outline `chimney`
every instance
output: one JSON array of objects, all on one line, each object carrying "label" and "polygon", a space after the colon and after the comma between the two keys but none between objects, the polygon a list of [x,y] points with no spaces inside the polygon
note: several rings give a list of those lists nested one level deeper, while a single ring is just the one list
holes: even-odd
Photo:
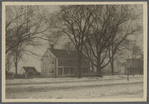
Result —
[{"label": "chimney", "polygon": [[50,44],[50,48],[53,49],[54,49],[54,44]]}]

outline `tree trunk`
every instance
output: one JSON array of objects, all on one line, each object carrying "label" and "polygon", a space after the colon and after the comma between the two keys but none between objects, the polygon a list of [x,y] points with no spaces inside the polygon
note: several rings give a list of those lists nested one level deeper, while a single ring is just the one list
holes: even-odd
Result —
[{"label": "tree trunk", "polygon": [[82,52],[78,52],[78,67],[77,65],[78,69],[78,76],[76,77],[80,78],[82,77],[82,75],[81,64]]},{"label": "tree trunk", "polygon": [[114,60],[112,56],[111,63],[111,74],[114,75]]},{"label": "tree trunk", "polygon": [[114,75],[114,48],[113,50],[114,41],[113,43],[114,39],[112,37],[112,45],[111,49],[112,47],[111,53],[112,51],[111,56],[112,54],[111,59],[111,74]]},{"label": "tree trunk", "polygon": [[15,63],[15,74],[17,74],[17,69],[18,71],[17,67],[17,63]]},{"label": "tree trunk", "polygon": [[97,59],[97,71],[98,77],[102,77],[101,69],[101,65],[99,59]]},{"label": "tree trunk", "polygon": [[7,68],[6,70],[6,76],[8,73]]}]

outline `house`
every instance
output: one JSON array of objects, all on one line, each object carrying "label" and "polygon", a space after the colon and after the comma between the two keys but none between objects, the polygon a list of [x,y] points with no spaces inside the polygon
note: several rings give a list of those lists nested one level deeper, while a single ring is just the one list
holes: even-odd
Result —
[{"label": "house", "polygon": [[[78,65],[77,56],[77,52],[75,51],[68,51],[60,49],[54,49],[54,45],[52,43],[51,48],[48,48],[43,56],[41,60],[41,75],[44,77],[67,77],[76,76],[77,74],[77,63]],[[86,76],[93,75],[92,71],[90,69],[90,64],[88,59],[83,53],[81,63],[82,72],[82,76]]]},{"label": "house", "polygon": [[126,61],[127,69],[126,67],[127,71],[127,74],[134,74],[132,75],[137,74],[143,74],[143,61],[142,63],[141,59],[127,59]]},{"label": "house", "polygon": [[34,68],[36,67],[22,67],[21,71],[20,69],[21,75],[24,75],[26,79],[27,78],[32,78],[36,77],[40,75],[39,71],[38,73],[37,70]]}]

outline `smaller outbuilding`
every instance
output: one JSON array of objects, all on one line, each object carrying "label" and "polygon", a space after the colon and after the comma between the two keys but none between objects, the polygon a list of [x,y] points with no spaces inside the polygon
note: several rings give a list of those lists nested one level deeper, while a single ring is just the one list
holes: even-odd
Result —
[{"label": "smaller outbuilding", "polygon": [[24,75],[26,79],[27,78],[33,78],[38,76],[39,78],[40,74],[35,68],[36,67],[21,67],[23,68],[19,71],[21,71],[21,75]]}]

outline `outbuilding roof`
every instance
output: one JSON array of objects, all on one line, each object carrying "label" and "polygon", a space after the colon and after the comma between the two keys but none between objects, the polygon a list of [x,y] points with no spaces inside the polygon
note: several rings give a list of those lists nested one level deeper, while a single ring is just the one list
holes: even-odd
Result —
[{"label": "outbuilding roof", "polygon": [[24,72],[36,72],[38,71],[34,68],[36,67],[24,67],[22,68],[26,71]]}]

